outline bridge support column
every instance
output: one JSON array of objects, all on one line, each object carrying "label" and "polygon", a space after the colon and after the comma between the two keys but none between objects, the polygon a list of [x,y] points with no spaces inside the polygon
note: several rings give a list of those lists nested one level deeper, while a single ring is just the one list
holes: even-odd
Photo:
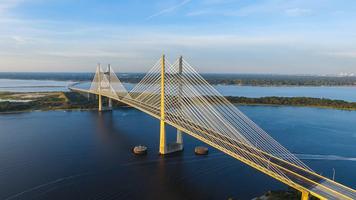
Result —
[{"label": "bridge support column", "polygon": [[99,93],[98,98],[98,110],[100,113],[103,109],[102,108],[102,97]]},{"label": "bridge support column", "polygon": [[305,191],[301,191],[301,200],[309,200],[309,192]]},{"label": "bridge support column", "polygon": [[110,110],[111,112],[112,108],[112,99],[110,98],[108,98],[108,101],[107,110]]},{"label": "bridge support column", "polygon": [[182,151],[183,149],[183,135],[182,137],[183,132],[181,130],[177,129],[177,134],[176,143],[177,147],[176,147],[175,151]]},{"label": "bridge support column", "polygon": [[98,110],[100,113],[103,109],[102,104],[101,87],[101,67],[99,63],[97,66],[98,82],[99,86],[98,87]]},{"label": "bridge support column", "polygon": [[[181,107],[181,103],[182,87],[182,79],[183,63],[183,59],[181,55],[179,59],[178,72],[179,76],[178,76],[179,81],[178,96],[178,101]],[[177,150],[183,150],[183,138],[182,136],[183,132],[181,130],[177,129],[177,137],[176,141],[178,148]]]},{"label": "bridge support column", "polygon": [[179,144],[183,145],[183,141],[182,132],[181,130],[177,129],[177,137],[176,142]]},{"label": "bridge support column", "polygon": [[164,120],[160,120],[160,142],[159,153],[162,154],[162,155],[167,153],[166,141],[165,128],[165,124]]},{"label": "bridge support column", "polygon": [[[106,75],[107,78],[109,82],[109,85],[111,85],[111,66],[112,65],[108,64],[107,72],[104,73],[104,77]],[[110,98],[108,98],[107,106],[106,110],[111,111],[112,109],[112,99]]]},{"label": "bridge support column", "polygon": [[177,152],[183,150],[183,143],[182,132],[179,130],[177,130],[177,138],[176,142],[171,143],[167,144],[166,140],[165,123],[165,59],[164,54],[162,58],[161,69],[161,97],[160,102],[161,106],[160,121],[160,146],[159,153],[162,154],[167,154]]},{"label": "bridge support column", "polygon": [[165,57],[163,54],[161,61],[161,88],[160,107],[160,142],[159,153],[162,154],[166,154],[167,150],[166,144],[165,125],[165,100],[164,102],[165,96]]}]

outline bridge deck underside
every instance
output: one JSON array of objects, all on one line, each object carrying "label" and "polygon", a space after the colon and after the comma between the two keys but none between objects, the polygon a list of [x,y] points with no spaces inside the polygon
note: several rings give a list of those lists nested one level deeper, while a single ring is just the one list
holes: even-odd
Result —
[{"label": "bridge deck underside", "polygon": [[[173,113],[167,112],[165,122],[170,125],[204,142],[258,170],[296,189],[309,191],[314,196],[324,199],[356,199],[356,192],[352,189],[330,180],[313,172],[295,165],[284,160],[262,151],[263,157],[261,157],[261,151],[247,144],[244,144],[222,135],[217,132],[200,126]],[[143,102],[139,102],[131,98],[107,96],[140,110],[160,120],[160,110],[155,107],[148,105]],[[97,94],[94,92],[76,88],[70,88],[74,91],[92,93]],[[274,172],[269,169],[273,167],[278,169],[284,174],[282,175]],[[169,120],[171,118],[175,118],[174,122]],[[252,160],[249,158],[251,157],[255,158]]]}]

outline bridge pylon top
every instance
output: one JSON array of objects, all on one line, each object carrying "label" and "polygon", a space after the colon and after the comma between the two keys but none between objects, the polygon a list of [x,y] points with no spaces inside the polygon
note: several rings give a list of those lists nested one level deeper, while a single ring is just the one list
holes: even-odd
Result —
[{"label": "bridge pylon top", "polygon": [[106,71],[104,71],[100,64],[97,64],[97,69],[91,84],[89,91],[93,93],[104,95],[113,98],[123,98],[123,97],[128,95],[127,91],[115,73],[110,64],[108,66]]}]

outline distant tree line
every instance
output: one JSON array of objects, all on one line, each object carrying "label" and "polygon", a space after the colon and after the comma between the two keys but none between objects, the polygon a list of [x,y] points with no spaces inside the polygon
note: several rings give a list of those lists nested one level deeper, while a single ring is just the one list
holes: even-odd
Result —
[{"label": "distant tree line", "polygon": [[[32,101],[26,102],[14,102],[8,101],[0,102],[0,112],[13,112],[20,111],[41,110],[57,110],[62,109],[60,110],[83,109],[96,109],[98,106],[98,101],[95,96],[89,98],[85,95],[79,93],[73,92],[55,92],[49,95],[33,99]],[[117,107],[124,106],[120,102],[113,101],[113,107]],[[103,97],[103,105],[107,104],[107,98]],[[8,95],[12,93],[7,93]]]},{"label": "distant tree line", "polygon": [[320,76],[298,75],[255,75],[231,74],[233,75],[225,74],[227,75],[219,74],[211,75],[204,75],[204,77],[209,83],[215,85],[217,84],[234,85],[263,86],[356,86],[356,77],[347,77],[325,76]]},{"label": "distant tree line", "polygon": [[236,97],[232,97],[230,96],[226,98],[230,101],[230,102],[238,104],[245,104],[252,105],[250,104],[272,105],[279,105],[298,106],[302,106],[323,107],[341,109],[352,110],[356,110],[356,102],[349,102],[341,100],[335,100],[319,98],[301,97],[262,97],[258,98]]},{"label": "distant tree line", "polygon": [[[216,84],[235,85],[262,86],[356,86],[356,76],[349,77],[327,76],[305,75],[275,75],[253,74],[201,74],[210,84],[218,85]],[[2,72],[4,73],[0,73],[0,79],[8,78],[11,79],[29,79],[46,80],[79,81],[90,81],[94,78],[94,73],[8,73]],[[133,83],[137,83],[144,77],[145,73],[120,73],[117,74],[119,78],[122,82]]]},{"label": "distant tree line", "polygon": [[[73,92],[57,93],[35,99],[29,102],[9,102],[11,101],[0,102],[0,112],[12,112],[16,111],[39,110],[49,110],[68,109],[66,110],[75,109],[96,109],[98,101],[95,96],[88,98],[87,96],[77,93]],[[302,97],[266,97],[256,98],[240,97],[230,96],[226,97],[229,101],[235,104],[258,105],[275,105],[298,106],[305,106],[320,107],[340,109],[351,110],[356,110],[356,102],[348,102],[341,100],[322,99],[318,98]],[[113,101],[113,107],[127,106],[117,101]],[[107,104],[107,99],[103,96],[103,105]]]}]

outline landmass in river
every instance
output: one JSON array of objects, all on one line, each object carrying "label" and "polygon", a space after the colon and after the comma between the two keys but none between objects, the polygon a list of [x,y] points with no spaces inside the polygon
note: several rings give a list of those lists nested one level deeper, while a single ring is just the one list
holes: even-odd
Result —
[{"label": "landmass in river", "polygon": [[[91,95],[91,97],[73,92],[41,92],[15,93],[5,92],[0,94],[0,112],[32,111],[33,110],[60,110],[83,109],[97,109],[97,100],[95,96]],[[258,98],[234,97],[228,96],[227,99],[231,102],[238,105],[264,105],[287,106],[302,106],[315,107],[339,109],[350,110],[356,110],[356,102],[349,102],[341,100],[337,100],[303,97],[262,97]],[[113,101],[113,108],[126,105],[116,101]],[[104,97],[104,103],[106,102]]]}]

